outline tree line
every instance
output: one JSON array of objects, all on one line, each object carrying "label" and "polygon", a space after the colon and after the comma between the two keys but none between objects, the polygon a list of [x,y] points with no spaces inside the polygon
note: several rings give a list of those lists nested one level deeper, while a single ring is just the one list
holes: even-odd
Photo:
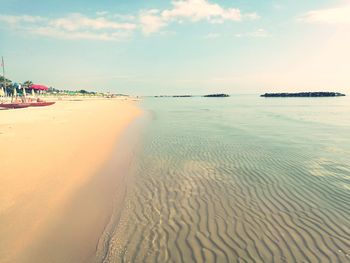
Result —
[{"label": "tree line", "polygon": [[[91,95],[95,95],[98,93],[91,91],[93,92],[88,91],[83,89],[74,91],[68,90],[61,90],[51,87],[49,87],[47,92],[45,93],[58,94],[72,94]],[[3,76],[0,76],[0,89],[6,87],[5,93],[6,92],[11,94],[17,86],[12,80],[6,78],[5,80]],[[33,82],[29,80],[22,82],[22,87],[29,88],[32,84],[33,86]]]}]

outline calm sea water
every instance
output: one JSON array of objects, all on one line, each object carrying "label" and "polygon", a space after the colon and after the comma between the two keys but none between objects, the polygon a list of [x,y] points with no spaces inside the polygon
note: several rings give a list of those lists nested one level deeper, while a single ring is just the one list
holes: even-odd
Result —
[{"label": "calm sea water", "polygon": [[133,182],[130,187],[128,202],[118,229],[110,232],[104,255],[105,262],[192,262],[350,262],[350,97],[328,98],[263,98],[253,95],[236,95],[229,98],[147,98],[142,104],[149,114],[150,120],[143,134],[143,145],[135,164],[136,169]]}]

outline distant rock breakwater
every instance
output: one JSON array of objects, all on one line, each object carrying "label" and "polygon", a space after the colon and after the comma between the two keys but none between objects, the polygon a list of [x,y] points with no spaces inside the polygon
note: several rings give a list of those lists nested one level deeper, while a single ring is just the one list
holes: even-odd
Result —
[{"label": "distant rock breakwater", "polygon": [[261,97],[331,97],[346,96],[346,95],[341,93],[335,92],[301,92],[299,93],[266,93],[261,95]]}]

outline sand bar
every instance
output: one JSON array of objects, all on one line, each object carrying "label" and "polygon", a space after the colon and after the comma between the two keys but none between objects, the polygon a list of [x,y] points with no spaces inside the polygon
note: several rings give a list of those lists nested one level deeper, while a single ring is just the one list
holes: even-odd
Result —
[{"label": "sand bar", "polygon": [[98,99],[78,101],[59,101],[53,106],[42,108],[30,108],[18,110],[0,110],[0,194],[0,257],[3,262],[78,262],[86,260],[95,248],[98,237],[108,219],[108,209],[113,205],[111,201],[114,192],[121,179],[108,177],[101,174],[112,154],[119,137],[127,127],[141,112],[132,101]]}]

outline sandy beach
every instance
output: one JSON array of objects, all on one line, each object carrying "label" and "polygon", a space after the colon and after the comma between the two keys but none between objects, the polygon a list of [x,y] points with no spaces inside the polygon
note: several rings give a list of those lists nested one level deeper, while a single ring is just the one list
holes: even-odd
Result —
[{"label": "sandy beach", "polygon": [[[99,236],[109,217],[124,174],[128,167],[121,157],[128,158],[120,150],[116,151],[118,140],[130,123],[142,114],[133,101],[125,100],[90,99],[92,100],[74,101],[63,100],[50,107],[0,111],[0,158],[1,162],[0,183],[0,257],[2,262],[85,262],[95,250]],[[111,158],[116,158],[117,154],[121,166],[118,174],[114,165],[111,169]]]}]

